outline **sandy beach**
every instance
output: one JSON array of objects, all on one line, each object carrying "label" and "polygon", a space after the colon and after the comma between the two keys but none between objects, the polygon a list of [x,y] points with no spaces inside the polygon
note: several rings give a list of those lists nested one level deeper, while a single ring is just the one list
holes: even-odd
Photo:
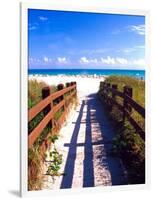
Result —
[{"label": "sandy beach", "polygon": [[97,92],[99,88],[100,81],[104,81],[105,80],[105,76],[99,76],[101,77],[95,76],[64,76],[58,75],[60,76],[44,76],[34,75],[36,76],[30,75],[29,78],[29,80],[37,80],[39,82],[43,81],[49,85],[57,85],[61,83],[65,84],[67,82],[76,81],[77,83],[77,89],[78,93],[79,101],[81,101],[87,96],[90,94],[94,93],[98,93]]}]

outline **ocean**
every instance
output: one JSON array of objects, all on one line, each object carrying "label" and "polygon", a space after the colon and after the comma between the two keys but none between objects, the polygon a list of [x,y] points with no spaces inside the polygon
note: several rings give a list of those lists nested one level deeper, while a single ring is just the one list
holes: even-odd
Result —
[{"label": "ocean", "polygon": [[145,79],[145,70],[130,70],[112,69],[29,69],[28,72],[29,75],[51,75],[49,76],[56,75],[103,75],[107,76],[112,75],[129,76],[139,78]]}]

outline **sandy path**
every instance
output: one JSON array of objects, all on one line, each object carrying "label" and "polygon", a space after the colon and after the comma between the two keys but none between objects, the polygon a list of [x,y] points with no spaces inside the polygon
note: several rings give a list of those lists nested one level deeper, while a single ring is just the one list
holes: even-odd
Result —
[{"label": "sandy path", "polygon": [[120,160],[120,159],[111,156],[110,154],[112,138],[113,138],[114,132],[108,119],[105,114],[104,108],[98,99],[96,94],[99,85],[99,81],[93,80],[87,82],[87,80],[80,80],[77,84],[78,88],[78,92],[80,103],[76,110],[72,110],[68,118],[66,125],[61,129],[60,133],[60,137],[56,145],[59,151],[59,152],[63,154],[63,163],[61,168],[61,172],[63,172],[67,175],[61,176],[56,178],[54,182],[50,176],[45,176],[44,189],[76,188],[87,187],[99,186],[116,185],[126,184],[126,173]]}]

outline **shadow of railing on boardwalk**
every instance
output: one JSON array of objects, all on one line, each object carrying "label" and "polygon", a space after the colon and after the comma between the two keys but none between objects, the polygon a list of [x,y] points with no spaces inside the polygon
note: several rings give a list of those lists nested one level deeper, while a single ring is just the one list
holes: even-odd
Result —
[{"label": "shadow of railing on boardwalk", "polygon": [[[102,153],[101,157],[102,156],[100,164],[103,167],[109,170],[111,178],[111,181],[112,185],[126,184],[126,179],[122,180],[124,176],[124,172],[119,162],[119,159],[111,156],[110,151],[112,143],[113,133],[114,133],[111,127],[111,125],[102,106],[102,105],[97,98],[96,94],[92,94],[88,96],[88,99],[85,104],[85,102],[83,101],[80,108],[79,115],[76,122],[75,121],[75,125],[70,144],[65,144],[66,147],[69,147],[69,150],[64,172],[66,175],[62,178],[61,188],[71,188],[72,186],[75,162],[76,157],[77,147],[81,146],[84,147],[84,156],[85,156],[83,164],[83,187],[93,187],[94,185],[94,177],[93,154],[93,145],[102,145],[100,146]],[[99,130],[96,130],[101,133],[102,139],[94,142],[92,142],[92,130],[91,126],[94,121],[95,120],[99,125]],[[77,143],[77,139],[79,132],[81,123],[86,123],[85,143]],[[87,113],[85,122],[82,121],[83,111],[85,105],[87,106]],[[94,115],[92,114],[92,110],[93,112],[96,111]],[[92,119],[93,116],[96,118]],[[102,147],[103,144],[103,149]]]},{"label": "shadow of railing on boardwalk", "polygon": [[84,150],[84,156],[85,156],[83,164],[83,187],[93,187],[94,185],[94,176],[93,159],[93,155],[92,138],[91,121],[91,110],[89,101],[87,101],[87,107],[86,124],[85,141],[86,142],[82,145],[85,147]]},{"label": "shadow of railing on boardwalk", "polygon": [[76,147],[77,143],[77,138],[79,133],[81,120],[82,118],[84,106],[84,100],[81,105],[81,106],[77,120],[75,125],[74,130],[72,134],[72,138],[71,139],[70,144],[66,144],[63,146],[69,147],[69,150],[66,163],[65,166],[64,172],[65,174],[63,177],[61,184],[61,189],[64,188],[71,188],[72,184],[74,169],[75,161],[76,157],[77,145]]},{"label": "shadow of railing on boardwalk", "polygon": [[90,106],[91,105],[87,104],[86,126],[85,143],[77,143],[77,138],[79,133],[81,121],[82,119],[83,111],[85,104],[85,103],[83,100],[79,113],[79,115],[76,122],[75,123],[75,127],[72,136],[70,144],[65,144],[66,147],[69,147],[69,150],[67,159],[64,172],[66,175],[63,177],[61,185],[61,188],[71,188],[72,184],[74,169],[76,155],[77,147],[80,146],[84,146],[84,153],[85,157],[84,160],[83,175],[84,173],[83,182],[83,187],[90,187],[94,186],[94,178],[93,159],[93,152],[92,145],[91,141],[92,141],[90,115]]},{"label": "shadow of railing on boardwalk", "polygon": [[101,144],[100,149],[100,155],[97,156],[100,156],[101,154],[101,161],[99,164],[104,168],[108,169],[109,173],[110,171],[111,180],[111,184],[114,185],[120,185],[127,184],[127,177],[126,172],[119,158],[114,156],[113,157],[111,153],[112,143],[113,138],[115,135],[114,130],[111,122],[107,116],[107,114],[105,110],[105,108],[99,100],[96,94],[92,94],[88,96],[89,100],[88,101],[91,108],[91,110],[95,113],[92,115],[91,113],[91,124],[95,123],[97,122],[99,126],[98,130],[96,131],[101,133],[102,141],[100,140],[92,144],[95,145]]}]

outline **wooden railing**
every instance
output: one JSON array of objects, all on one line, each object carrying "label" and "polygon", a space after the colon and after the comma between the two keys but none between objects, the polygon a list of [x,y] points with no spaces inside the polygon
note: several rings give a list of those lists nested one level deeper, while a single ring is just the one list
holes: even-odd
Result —
[{"label": "wooden railing", "polygon": [[[136,122],[134,118],[132,116],[132,109],[134,109],[144,120],[145,118],[145,108],[144,108],[140,105],[132,98],[133,96],[133,90],[131,87],[127,86],[124,87],[122,92],[118,90],[118,85],[114,84],[112,85],[109,83],[104,82],[100,82],[99,98],[105,103],[110,106],[111,109],[114,104],[114,106],[116,105],[119,110],[123,113],[123,123],[127,117],[127,119],[128,119],[132,126],[133,126],[143,139],[145,139],[145,130],[142,128],[141,127],[138,122]],[[120,97],[122,101],[122,103],[119,103],[116,98],[116,97]]]},{"label": "wooden railing", "polygon": [[66,83],[66,85],[65,89],[63,84],[59,84],[57,87],[58,91],[54,93],[50,94],[50,88],[48,87],[44,87],[42,90],[42,100],[28,111],[28,123],[32,121],[39,113],[43,111],[44,118],[41,121],[29,134],[28,137],[28,146],[31,147],[39,136],[43,130],[47,125],[51,127],[53,130],[54,126],[53,119],[56,113],[61,109],[62,109],[62,113],[58,121],[59,124],[62,124],[66,115],[66,110],[69,103],[71,99],[72,98],[77,95],[76,82],[72,82],[70,83]]}]

